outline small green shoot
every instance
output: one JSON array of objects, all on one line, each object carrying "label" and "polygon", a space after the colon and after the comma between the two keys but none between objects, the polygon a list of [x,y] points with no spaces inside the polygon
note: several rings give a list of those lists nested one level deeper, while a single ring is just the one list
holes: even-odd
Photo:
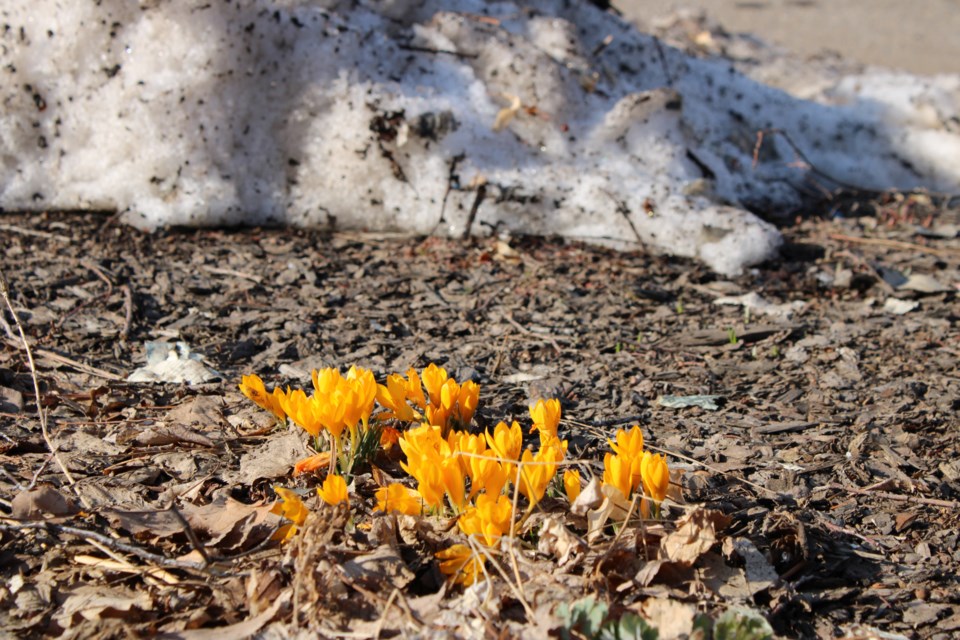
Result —
[{"label": "small green shoot", "polygon": [[738,341],[737,335],[735,330],[732,326],[728,330],[728,337],[730,345],[736,345]]}]

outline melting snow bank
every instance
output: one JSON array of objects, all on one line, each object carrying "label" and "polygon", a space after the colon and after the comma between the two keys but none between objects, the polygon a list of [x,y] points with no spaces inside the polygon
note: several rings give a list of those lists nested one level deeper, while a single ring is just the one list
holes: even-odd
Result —
[{"label": "melting snow bank", "polygon": [[675,254],[699,258],[727,275],[775,255],[781,237],[774,228],[747,211],[796,207],[814,186],[835,187],[823,176],[873,189],[893,187],[960,191],[960,78],[925,79],[878,74],[842,79],[804,101],[738,72],[728,59],[696,57],[658,41],[588,3],[553,0],[526,3],[412,0],[343,2],[106,0],[97,3],[60,0],[9,0],[0,11],[4,25],[0,38],[3,110],[0,114],[0,206],[7,210],[66,209],[119,210],[135,226],[287,223],[430,233],[490,232],[491,227],[627,245],[640,242]]}]

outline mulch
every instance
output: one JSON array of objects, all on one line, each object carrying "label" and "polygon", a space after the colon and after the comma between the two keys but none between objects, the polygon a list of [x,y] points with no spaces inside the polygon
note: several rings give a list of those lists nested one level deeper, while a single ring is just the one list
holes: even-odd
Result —
[{"label": "mulch", "polygon": [[[105,638],[163,634],[170,638],[258,637],[560,637],[564,630],[558,605],[591,596],[607,605],[611,619],[630,611],[657,620],[753,609],[785,637],[866,637],[872,628],[910,638],[946,638],[960,635],[960,468],[958,339],[960,240],[930,229],[957,221],[957,211],[916,211],[903,199],[881,203],[870,215],[809,217],[787,227],[783,259],[726,280],[685,259],[610,250],[552,238],[506,236],[460,240],[291,229],[173,229],[145,235],[100,214],[4,214],[0,266],[32,350],[50,443],[38,418],[33,377],[13,317],[4,310],[0,378],[0,626],[12,635]],[[432,363],[482,385],[476,431],[516,419],[528,426],[527,406],[539,398],[559,397],[564,408],[560,431],[583,475],[602,475],[603,453],[617,428],[640,424],[649,447],[668,453],[675,487],[662,521],[617,528],[560,563],[531,531],[490,567],[493,590],[445,583],[432,556],[456,533],[452,520],[375,515],[373,494],[384,476],[404,477],[393,459],[356,476],[350,511],[318,509],[295,542],[270,543],[274,486],[311,489],[320,478],[290,475],[293,462],[309,453],[304,433],[274,429],[270,417],[244,399],[236,387],[242,374],[257,373],[272,385],[308,386],[312,368],[361,365],[378,376]],[[196,384],[126,382],[146,362],[145,343],[184,341],[216,379]],[[718,536],[687,565],[653,564],[659,545],[687,515],[713,513]],[[558,513],[576,538],[585,535],[558,496],[545,502],[534,523]],[[714,301],[752,293],[775,306],[768,312]],[[714,395],[715,409],[669,398]]]}]

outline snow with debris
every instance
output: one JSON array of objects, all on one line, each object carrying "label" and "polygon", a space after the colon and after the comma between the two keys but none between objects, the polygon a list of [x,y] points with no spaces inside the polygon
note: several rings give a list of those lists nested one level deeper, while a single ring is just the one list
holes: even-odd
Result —
[{"label": "snow with debris", "polygon": [[841,79],[801,99],[737,71],[728,59],[693,55],[667,45],[586,2],[551,0],[521,3],[462,0],[325,1],[243,0],[210,2],[8,0],[1,9],[0,84],[0,207],[6,210],[85,209],[121,211],[127,222],[147,230],[165,225],[286,224],[450,234],[514,231],[551,234],[628,246],[639,243],[700,260],[727,275],[775,255],[781,238],[775,228],[749,212],[796,208],[812,190],[847,183],[869,188],[925,188],[960,192],[960,77],[925,78],[876,72]]}]

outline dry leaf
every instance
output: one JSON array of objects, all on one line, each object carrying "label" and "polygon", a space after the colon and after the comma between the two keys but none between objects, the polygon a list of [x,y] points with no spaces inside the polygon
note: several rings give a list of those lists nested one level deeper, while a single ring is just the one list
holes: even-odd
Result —
[{"label": "dry leaf", "polygon": [[556,557],[558,561],[558,566],[561,567],[568,563],[577,553],[586,549],[586,542],[574,534],[564,526],[556,516],[549,516],[544,521],[540,530],[538,544],[538,551],[545,555]]},{"label": "dry leaf", "polygon": [[145,429],[134,427],[117,437],[118,444],[130,444],[138,446],[162,446],[181,443],[187,443],[212,448],[216,446],[214,442],[204,435],[184,426],[176,424],[172,425],[160,425]]},{"label": "dry leaf", "polygon": [[715,510],[698,509],[689,513],[678,522],[677,530],[666,537],[661,542],[661,550],[666,558],[682,564],[691,565],[704,553],[708,551],[717,540],[717,532],[728,526],[730,518]]},{"label": "dry leaf", "polygon": [[47,485],[42,485],[28,491],[22,491],[15,496],[11,503],[11,517],[22,520],[38,520],[47,517],[58,517],[71,516],[79,513],[80,509],[75,502],[52,487]]},{"label": "dry leaf", "polygon": [[700,560],[699,564],[702,582],[712,592],[723,598],[735,601],[746,602],[751,598],[751,593],[745,573],[741,568],[728,566],[721,555],[714,553],[706,553]]},{"label": "dry leaf", "polygon": [[583,516],[590,510],[595,509],[600,506],[605,498],[601,489],[602,486],[599,478],[593,477],[586,486],[581,489],[581,492],[571,505],[570,510],[574,515]]},{"label": "dry leaf", "polygon": [[499,111],[492,127],[493,131],[499,131],[506,127],[510,122],[519,112],[522,106],[522,100],[517,96],[503,93],[503,97],[510,101],[509,105]]},{"label": "dry leaf", "polygon": [[[270,513],[271,505],[247,505],[227,497],[220,497],[213,503],[201,506],[186,504],[180,508],[181,515],[206,546],[216,548],[222,552],[246,551],[273,533],[278,517]],[[106,509],[101,514],[109,519],[112,525],[128,532],[138,539],[152,542],[175,536],[182,541],[187,539],[183,523],[176,513],[169,510],[147,511],[125,511]]]},{"label": "dry leaf", "polygon": [[290,590],[283,593],[273,604],[270,608],[257,615],[235,624],[215,628],[193,629],[165,633],[157,636],[157,640],[245,640],[255,635],[265,625],[275,617],[280,609],[288,604],[290,599]]},{"label": "dry leaf", "polygon": [[759,551],[753,543],[745,538],[727,538],[723,544],[724,555],[728,557],[736,557],[742,560],[747,584],[747,588],[751,596],[773,586],[778,580],[779,576],[773,566],[771,566],[764,554]]},{"label": "dry leaf", "polygon": [[414,579],[414,575],[406,565],[395,549],[390,546],[382,546],[369,553],[358,556],[346,562],[341,565],[342,571],[351,582],[355,582],[369,589],[379,591],[397,589],[402,589]]},{"label": "dry leaf", "polygon": [[621,521],[626,517],[630,507],[630,502],[624,498],[620,490],[610,485],[602,485],[601,489],[604,499],[598,508],[588,512],[587,516],[588,524],[587,542],[592,542],[600,537],[607,522],[610,518]]},{"label": "dry leaf", "polygon": [[692,634],[694,619],[698,611],[693,605],[666,598],[651,597],[644,601],[641,605],[632,607],[658,631],[660,640],[671,640],[675,638],[685,638]]},{"label": "dry leaf", "polygon": [[254,568],[250,573],[245,585],[247,600],[251,614],[255,616],[267,610],[276,602],[283,591],[284,581],[281,572],[275,568],[269,568],[262,570]]},{"label": "dry leaf", "polygon": [[307,457],[312,453],[304,443],[304,437],[299,430],[290,430],[271,438],[254,450],[241,456],[239,471],[225,474],[224,480],[230,484],[235,484],[251,485],[259,479],[272,479],[288,476],[297,461]]},{"label": "dry leaf", "polygon": [[168,411],[164,418],[165,422],[186,426],[191,425],[210,426],[219,425],[224,421],[222,413],[224,402],[223,397],[199,395],[187,400]]},{"label": "dry leaf", "polygon": [[121,618],[127,622],[134,623],[139,619],[138,612],[152,611],[153,601],[147,590],[134,590],[121,587],[109,587],[89,585],[82,585],[73,590],[63,604],[61,611],[55,618],[62,628],[70,628],[80,618],[93,621],[109,618]]}]

